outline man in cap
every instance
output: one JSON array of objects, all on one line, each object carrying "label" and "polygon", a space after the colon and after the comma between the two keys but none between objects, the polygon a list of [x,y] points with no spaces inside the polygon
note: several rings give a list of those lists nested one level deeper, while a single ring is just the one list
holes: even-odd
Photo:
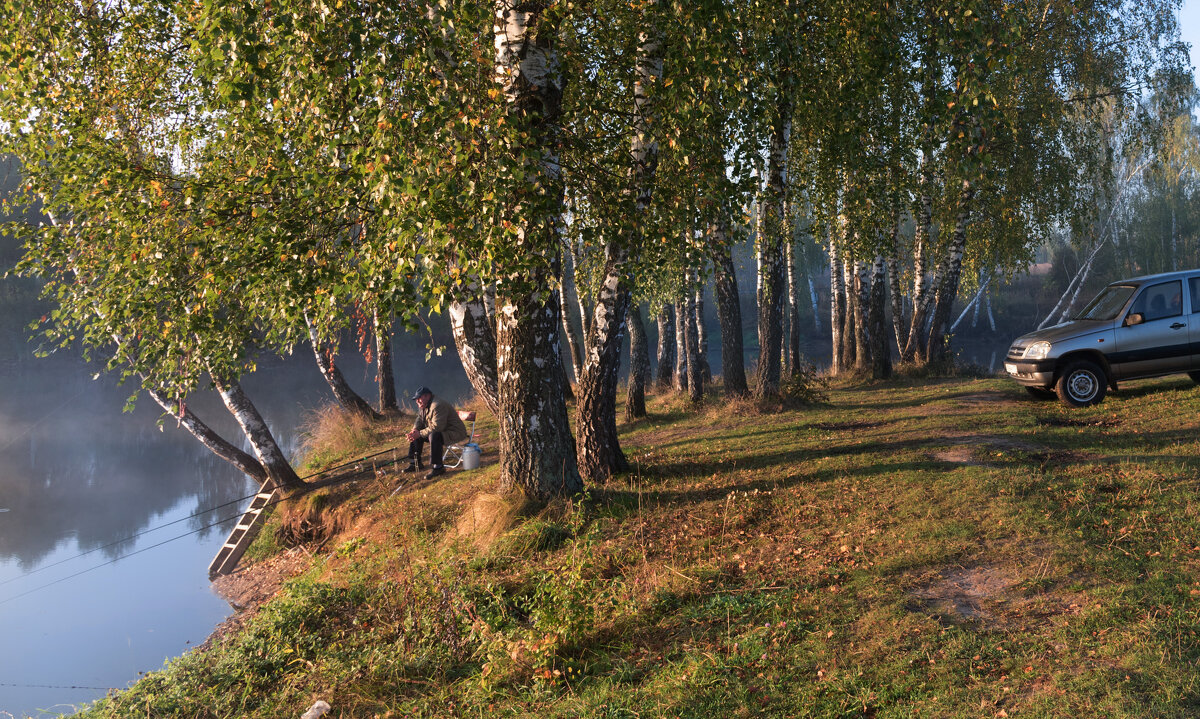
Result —
[{"label": "man in cap", "polygon": [[430,479],[444,474],[443,458],[445,444],[457,444],[468,438],[469,434],[464,424],[450,403],[434,396],[432,391],[426,387],[421,387],[412,397],[418,408],[417,416],[413,428],[408,434],[410,464],[402,471],[410,473],[423,469],[421,458],[425,442],[429,442],[431,451],[431,470],[424,478]]}]

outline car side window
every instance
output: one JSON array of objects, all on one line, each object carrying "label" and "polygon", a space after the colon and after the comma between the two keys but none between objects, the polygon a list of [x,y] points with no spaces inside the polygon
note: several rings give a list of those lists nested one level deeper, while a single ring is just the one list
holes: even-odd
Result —
[{"label": "car side window", "polygon": [[1179,279],[1145,287],[1130,309],[1130,313],[1139,313],[1143,315],[1143,321],[1148,322],[1164,318],[1180,316],[1182,312],[1182,283]]},{"label": "car side window", "polygon": [[1188,280],[1191,299],[1191,312],[1195,313],[1200,312],[1200,276],[1195,277],[1190,277]]}]

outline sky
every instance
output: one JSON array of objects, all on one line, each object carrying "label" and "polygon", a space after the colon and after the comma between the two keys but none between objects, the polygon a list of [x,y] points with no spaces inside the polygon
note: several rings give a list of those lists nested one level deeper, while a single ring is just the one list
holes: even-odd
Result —
[{"label": "sky", "polygon": [[1196,68],[1200,67],[1200,0],[1184,0],[1179,17],[1179,23],[1182,39],[1191,45],[1190,52],[1194,76]]}]

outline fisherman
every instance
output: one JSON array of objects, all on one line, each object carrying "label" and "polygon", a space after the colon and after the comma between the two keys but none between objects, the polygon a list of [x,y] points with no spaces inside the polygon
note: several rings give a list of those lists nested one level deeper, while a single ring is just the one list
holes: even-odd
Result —
[{"label": "fisherman", "polygon": [[429,441],[431,452],[431,468],[424,478],[429,479],[445,474],[443,459],[445,446],[459,443],[468,438],[469,434],[466,427],[453,406],[448,402],[434,396],[433,392],[427,387],[422,387],[411,397],[418,407],[417,416],[412,430],[408,433],[407,438],[410,443],[408,457],[410,463],[402,472],[411,473],[423,470],[422,455],[424,443]]}]

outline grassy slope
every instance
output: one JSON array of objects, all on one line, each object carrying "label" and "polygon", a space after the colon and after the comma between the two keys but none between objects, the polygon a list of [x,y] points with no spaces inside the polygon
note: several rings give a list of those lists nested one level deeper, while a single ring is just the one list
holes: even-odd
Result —
[{"label": "grassy slope", "polygon": [[319,552],[310,570],[252,618],[246,630],[206,652],[193,652],[93,708],[90,716],[296,716],[318,698],[333,704],[332,716],[485,716],[1092,717],[1195,716],[1200,710],[1197,627],[1200,594],[1196,497],[1200,392],[1179,378],[1131,384],[1099,407],[1077,411],[1030,399],[1004,380],[959,379],[834,388],[826,406],[778,414],[739,413],[715,398],[701,413],[686,412],[677,397],[653,401],[650,419],[625,428],[622,441],[635,468],[577,501],[512,520],[508,501],[494,496],[496,466],[391,493],[391,476],[307,503],[305,511],[339,515],[345,530]]}]

